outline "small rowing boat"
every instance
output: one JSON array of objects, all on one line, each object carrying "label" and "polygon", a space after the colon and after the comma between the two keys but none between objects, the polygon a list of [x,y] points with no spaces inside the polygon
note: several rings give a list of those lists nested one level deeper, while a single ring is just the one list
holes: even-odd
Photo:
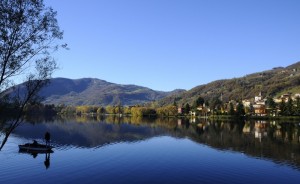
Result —
[{"label": "small rowing boat", "polygon": [[49,145],[40,144],[35,141],[32,143],[28,143],[23,145],[19,145],[19,149],[20,151],[31,152],[45,153],[52,152],[52,149],[53,147]]}]

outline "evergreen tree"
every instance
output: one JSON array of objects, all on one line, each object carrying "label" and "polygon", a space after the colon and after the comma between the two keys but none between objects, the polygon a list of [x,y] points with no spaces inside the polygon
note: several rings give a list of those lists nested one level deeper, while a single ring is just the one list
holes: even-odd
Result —
[{"label": "evergreen tree", "polygon": [[189,113],[191,109],[189,104],[188,102],[185,106],[184,110],[185,114],[189,114]]},{"label": "evergreen tree", "polygon": [[230,104],[229,115],[233,116],[234,115],[235,115],[234,107],[232,103],[230,101],[230,103],[229,106]]},{"label": "evergreen tree", "polygon": [[239,103],[237,106],[236,115],[239,116],[244,116],[245,115],[245,111],[244,106],[242,103]]},{"label": "evergreen tree", "polygon": [[277,105],[273,99],[272,97],[268,97],[266,103],[268,109],[269,107],[270,111],[269,113],[272,114],[273,114],[273,113],[275,110]]},{"label": "evergreen tree", "polygon": [[255,110],[252,104],[251,103],[249,108],[250,112],[251,115],[255,113]]},{"label": "evergreen tree", "polygon": [[175,101],[174,99],[173,106],[177,107],[176,99]]},{"label": "evergreen tree", "polygon": [[299,116],[300,116],[300,97],[297,97],[296,100],[296,105],[294,113],[294,115]]},{"label": "evergreen tree", "polygon": [[285,115],[286,111],[286,104],[284,100],[282,99],[281,103],[279,105],[280,115]]},{"label": "evergreen tree", "polygon": [[287,104],[286,102],[286,106],[284,114],[288,116],[290,116],[294,114],[294,110],[293,101],[291,98],[289,98]]},{"label": "evergreen tree", "polygon": [[198,97],[196,101],[194,102],[193,107],[195,109],[196,109],[200,106],[203,106],[204,102],[205,102],[203,98],[202,97]]},{"label": "evergreen tree", "polygon": [[212,111],[216,110],[220,110],[222,105],[222,101],[218,98],[216,97],[212,99],[210,103],[210,106],[211,110],[214,110]]},{"label": "evergreen tree", "polygon": [[105,113],[105,109],[103,107],[99,107],[97,110],[97,114],[104,114]]},{"label": "evergreen tree", "polygon": [[272,97],[268,97],[266,103],[267,107],[272,108],[270,109],[275,109],[277,105],[276,104]]}]

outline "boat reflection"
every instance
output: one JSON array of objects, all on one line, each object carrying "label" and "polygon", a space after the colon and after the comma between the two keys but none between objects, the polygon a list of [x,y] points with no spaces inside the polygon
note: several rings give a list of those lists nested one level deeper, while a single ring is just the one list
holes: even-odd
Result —
[{"label": "boat reflection", "polygon": [[19,150],[19,153],[22,154],[26,154],[31,155],[35,160],[38,156],[39,155],[45,155],[45,157],[44,164],[46,169],[49,169],[50,167],[50,158],[51,154],[55,153],[52,150],[44,152],[33,151]]}]

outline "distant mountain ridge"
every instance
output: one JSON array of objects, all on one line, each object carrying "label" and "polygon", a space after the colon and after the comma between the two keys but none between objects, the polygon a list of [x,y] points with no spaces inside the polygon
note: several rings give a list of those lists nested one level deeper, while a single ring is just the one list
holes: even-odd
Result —
[{"label": "distant mountain ridge", "polygon": [[275,97],[285,93],[300,93],[300,62],[298,62],[286,67],[275,67],[270,70],[254,73],[238,78],[219,80],[206,84],[197,86],[188,91],[180,89],[177,89],[169,92],[157,91],[148,88],[135,85],[124,85],[111,83],[104,80],[93,78],[72,79],[62,78],[54,78],[50,80],[50,84],[41,90],[39,94],[45,100],[41,101],[46,104],[53,104],[58,105],[62,104],[67,105],[99,105],[103,106],[120,104],[128,106],[153,102],[157,106],[171,105],[175,102],[179,105],[186,103],[192,104],[199,96],[204,97],[205,101],[209,101],[215,98],[222,98],[223,102],[227,102],[230,100],[234,100],[239,101],[245,99],[250,99],[257,95],[261,92],[264,97],[270,96]]},{"label": "distant mountain ridge", "polygon": [[111,83],[104,80],[93,78],[72,79],[62,78],[54,78],[50,80],[50,84],[42,89],[39,95],[44,98],[43,103],[48,104],[53,104],[57,105],[61,104],[70,105],[100,105],[104,106],[109,105],[115,105],[119,104],[124,105],[133,105],[146,103],[157,100],[161,99],[170,95],[178,94],[184,91],[179,89],[170,92],[156,91],[148,88],[135,85],[124,85]]},{"label": "distant mountain ridge", "polygon": [[275,97],[288,92],[293,94],[300,93],[300,62],[298,62],[286,67],[276,67],[270,70],[255,73],[247,75],[243,77],[230,79],[213,81],[213,82],[195,87],[185,92],[179,94],[175,94],[167,97],[160,100],[156,103],[159,106],[173,104],[175,100],[176,104],[188,103],[191,105],[197,98],[201,96],[207,101],[209,101],[214,98],[218,98],[223,100],[224,102],[228,102],[230,100],[234,100],[239,101],[243,99],[250,99],[257,95],[261,92],[264,97],[268,96]]}]

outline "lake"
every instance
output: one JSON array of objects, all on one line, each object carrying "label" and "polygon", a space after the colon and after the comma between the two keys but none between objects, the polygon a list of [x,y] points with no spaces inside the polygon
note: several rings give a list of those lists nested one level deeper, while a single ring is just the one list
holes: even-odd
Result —
[{"label": "lake", "polygon": [[[22,124],[13,132],[0,154],[0,183],[131,183],[219,183],[300,183],[300,123],[251,121],[232,122],[172,119],[144,119],[134,118],[98,117],[92,118],[82,117],[80,118],[62,118],[43,120],[32,120]],[[46,131],[51,132],[51,144],[55,147],[50,155],[43,154],[33,155],[25,153],[19,153],[18,145],[36,140],[41,143],[45,142],[43,138]],[[3,130],[6,126],[3,122],[0,126],[2,142],[3,136]]]}]

